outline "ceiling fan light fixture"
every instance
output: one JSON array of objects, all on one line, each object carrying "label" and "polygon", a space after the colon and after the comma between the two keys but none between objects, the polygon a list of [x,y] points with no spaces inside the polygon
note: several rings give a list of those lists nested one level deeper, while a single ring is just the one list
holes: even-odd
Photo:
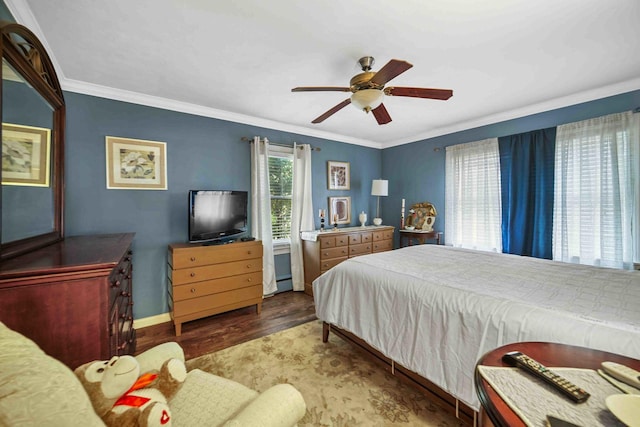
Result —
[{"label": "ceiling fan light fixture", "polygon": [[382,104],[384,98],[384,94],[382,90],[376,89],[363,89],[353,93],[351,97],[351,102],[355,107],[368,113],[370,111],[376,108]]}]

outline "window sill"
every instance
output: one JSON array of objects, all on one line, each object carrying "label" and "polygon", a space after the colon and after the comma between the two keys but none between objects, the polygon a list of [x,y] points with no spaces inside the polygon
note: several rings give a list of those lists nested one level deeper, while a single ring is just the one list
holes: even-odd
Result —
[{"label": "window sill", "polygon": [[290,242],[287,240],[283,240],[281,241],[274,241],[273,244],[273,249],[274,255],[290,254]]}]

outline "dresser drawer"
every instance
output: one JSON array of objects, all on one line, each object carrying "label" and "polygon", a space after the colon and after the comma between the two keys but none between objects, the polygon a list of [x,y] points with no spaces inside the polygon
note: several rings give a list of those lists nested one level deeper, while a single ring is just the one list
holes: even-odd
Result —
[{"label": "dresser drawer", "polygon": [[344,246],[348,246],[348,235],[340,235],[338,236],[323,236],[319,238],[320,242],[320,249],[329,248]]},{"label": "dresser drawer", "polygon": [[393,238],[393,230],[383,230],[381,231],[377,231],[373,232],[373,241],[388,240],[386,239],[392,240]]},{"label": "dresser drawer", "polygon": [[339,247],[323,249],[320,252],[320,257],[322,261],[334,258],[343,257],[347,257],[349,253],[348,252],[348,247],[344,246]]},{"label": "dresser drawer", "polygon": [[180,301],[174,301],[173,305],[174,317],[179,317],[197,313],[201,311],[211,310],[228,305],[237,303],[262,297],[262,283],[256,285],[231,291],[218,293]]},{"label": "dresser drawer", "polygon": [[219,278],[232,276],[240,274],[256,272],[262,270],[262,258],[255,258],[242,261],[230,262],[223,264],[216,264],[199,267],[189,268],[178,270],[173,270],[169,269],[169,278],[172,282],[174,286],[190,283]]},{"label": "dresser drawer", "polygon": [[256,244],[235,246],[231,245],[223,245],[219,247],[207,246],[199,246],[191,248],[186,248],[174,249],[173,252],[169,251],[169,261],[174,269],[179,269],[202,266],[246,259],[262,258],[263,249],[261,243],[257,242]]},{"label": "dresser drawer", "polygon": [[113,301],[121,291],[130,291],[131,286],[130,285],[132,274],[132,265],[131,261],[132,257],[132,252],[129,250],[123,258],[119,261],[118,265],[114,268],[109,276],[110,294],[110,300]]},{"label": "dresser drawer", "polygon": [[175,302],[184,300],[227,291],[258,284],[262,285],[263,277],[261,272],[250,273],[218,279],[210,280],[177,286],[173,286],[173,299]]},{"label": "dresser drawer", "polygon": [[372,233],[368,232],[365,232],[361,233],[353,233],[349,235],[349,244],[352,245],[356,244],[367,243],[372,241]]},{"label": "dresser drawer", "polygon": [[350,245],[349,248],[349,256],[351,257],[364,254],[368,254],[372,252],[372,244],[370,243],[362,243],[364,244]]},{"label": "dresser drawer", "polygon": [[347,256],[343,256],[345,257],[331,259],[327,260],[321,261],[320,269],[321,273],[322,273],[328,270],[343,261],[347,259]]},{"label": "dresser drawer", "polygon": [[379,241],[373,243],[373,252],[377,252],[388,251],[392,249],[393,245],[393,241],[389,239],[385,240]]}]

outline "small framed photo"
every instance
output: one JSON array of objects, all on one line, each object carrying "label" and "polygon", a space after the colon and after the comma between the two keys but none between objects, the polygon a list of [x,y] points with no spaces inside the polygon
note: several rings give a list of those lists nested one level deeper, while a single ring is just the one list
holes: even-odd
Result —
[{"label": "small framed photo", "polygon": [[328,185],[328,189],[333,190],[350,190],[350,166],[349,162],[328,161],[327,167]]},{"label": "small framed photo", "polygon": [[166,155],[166,143],[159,142],[106,136],[106,145],[107,189],[114,189],[167,190]]},{"label": "small framed photo", "polygon": [[329,224],[351,224],[351,196],[342,196],[340,197],[329,197],[329,208],[330,213],[329,220]]},{"label": "small framed photo", "polygon": [[50,139],[51,129],[3,123],[2,128],[2,185],[49,187],[50,165]]}]

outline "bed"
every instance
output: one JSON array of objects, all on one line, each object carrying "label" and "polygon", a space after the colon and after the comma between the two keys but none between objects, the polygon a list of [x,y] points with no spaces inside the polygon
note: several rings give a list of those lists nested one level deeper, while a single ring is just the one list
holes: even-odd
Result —
[{"label": "bed", "polygon": [[488,351],[511,342],[530,341],[557,342],[603,350],[640,359],[640,272],[619,270],[563,263],[535,258],[475,251],[438,245],[418,245],[387,252],[351,258],[332,268],[312,282],[317,317],[326,324],[325,337],[330,328],[341,336],[359,344],[390,364],[392,370],[401,369],[450,396],[449,403],[474,411],[465,413],[466,421],[473,420],[480,406],[473,386],[475,362]]}]

